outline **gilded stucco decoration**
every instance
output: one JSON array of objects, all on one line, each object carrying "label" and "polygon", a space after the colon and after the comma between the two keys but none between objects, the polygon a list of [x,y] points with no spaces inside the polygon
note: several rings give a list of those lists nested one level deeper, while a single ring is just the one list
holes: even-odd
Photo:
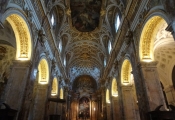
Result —
[{"label": "gilded stucco decoration", "polygon": [[63,88],[60,88],[60,99],[63,99],[64,98],[63,93],[64,95],[63,91]]},{"label": "gilded stucco decoration", "polygon": [[46,60],[44,59],[42,59],[39,64],[38,68],[39,72],[39,81],[37,81],[41,84],[47,84],[48,83],[49,75],[49,69],[48,71],[49,67],[48,69],[48,64]]},{"label": "gilded stucco decoration", "polygon": [[[84,74],[93,76],[96,80],[98,80],[100,76],[100,72],[103,66],[104,61],[104,57],[101,57],[102,55],[105,56],[106,53],[102,43],[101,44],[101,39],[99,33],[95,32],[83,32],[83,33],[75,31],[71,31],[72,38],[67,45],[66,54],[69,54],[69,59],[67,60],[70,73],[70,76],[71,80],[75,79],[77,76],[82,75]],[[81,52],[80,50],[81,48]]]},{"label": "gilded stucco decoration", "polygon": [[140,46],[140,57],[141,61],[148,61],[146,62],[152,61],[154,60],[153,53],[153,47],[154,41],[156,38],[156,34],[158,30],[157,26],[160,24],[163,19],[162,18],[158,16],[153,16],[155,17],[150,18],[147,22],[144,27],[141,35]]},{"label": "gilded stucco decoration", "polygon": [[129,60],[127,58],[123,63],[121,71],[122,71],[121,74],[121,80],[123,85],[127,85],[131,84],[131,79],[130,81],[131,75],[131,65]]},{"label": "gilded stucco decoration", "polygon": [[58,83],[57,78],[55,78],[53,79],[52,88],[51,95],[54,96],[56,96],[58,92]]},{"label": "gilded stucco decoration", "polygon": [[28,27],[26,23],[23,19],[23,18],[16,14],[14,14],[10,15],[8,18],[7,16],[7,21],[9,22],[12,27],[13,28],[16,39],[17,46],[17,50],[16,59],[19,60],[30,60],[31,58],[31,51],[32,53],[31,44],[31,38],[30,33]]},{"label": "gilded stucco decoration", "polygon": [[112,91],[112,96],[117,97],[118,96],[117,83],[116,79],[114,78],[113,77],[112,84],[112,89],[111,93]]}]

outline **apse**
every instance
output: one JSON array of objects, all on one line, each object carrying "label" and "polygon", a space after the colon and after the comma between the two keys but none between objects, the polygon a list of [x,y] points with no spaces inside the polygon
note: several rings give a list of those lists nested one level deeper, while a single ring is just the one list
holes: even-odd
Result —
[{"label": "apse", "polygon": [[72,23],[73,27],[75,27],[78,31],[83,32],[88,32],[93,31],[97,26],[98,28],[99,23],[100,13],[102,1],[100,0],[71,0],[70,5],[71,11]]}]

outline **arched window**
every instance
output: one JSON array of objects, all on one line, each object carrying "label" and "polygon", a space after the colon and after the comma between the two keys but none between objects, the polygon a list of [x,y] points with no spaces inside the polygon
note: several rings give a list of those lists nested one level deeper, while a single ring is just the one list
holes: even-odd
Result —
[{"label": "arched window", "polygon": [[106,59],[104,59],[104,68],[106,65]]},{"label": "arched window", "polygon": [[112,48],[111,43],[109,40],[108,45],[108,51],[110,55],[110,53]]},{"label": "arched window", "polygon": [[55,18],[53,14],[51,16],[51,25],[54,26],[55,24]]},{"label": "arched window", "polygon": [[117,14],[115,20],[115,29],[117,33],[120,23],[120,19],[119,14]]},{"label": "arched window", "polygon": [[64,66],[66,66],[66,59],[64,57]]}]

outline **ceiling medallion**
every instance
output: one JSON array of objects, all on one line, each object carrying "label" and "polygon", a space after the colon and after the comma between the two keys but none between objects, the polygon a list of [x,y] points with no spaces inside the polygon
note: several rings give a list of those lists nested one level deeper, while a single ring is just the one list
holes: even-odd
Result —
[{"label": "ceiling medallion", "polygon": [[88,53],[84,53],[80,56],[85,60],[86,60],[90,58],[90,55]]},{"label": "ceiling medallion", "polygon": [[71,0],[70,8],[71,8],[72,25],[79,31],[82,32],[88,32],[93,31],[97,26],[98,28],[99,23],[100,13],[102,1],[100,0]]}]

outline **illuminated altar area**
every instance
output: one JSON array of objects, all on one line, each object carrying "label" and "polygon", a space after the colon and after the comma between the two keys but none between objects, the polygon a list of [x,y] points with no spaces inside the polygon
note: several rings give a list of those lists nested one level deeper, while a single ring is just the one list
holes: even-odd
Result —
[{"label": "illuminated altar area", "polygon": [[101,102],[99,98],[98,100],[98,92],[96,91],[97,87],[96,81],[91,77],[87,75],[83,75],[75,79],[73,83],[73,88],[71,100],[71,116],[72,120],[96,120],[96,119],[98,116],[98,114],[97,114],[100,109],[99,107]]}]

